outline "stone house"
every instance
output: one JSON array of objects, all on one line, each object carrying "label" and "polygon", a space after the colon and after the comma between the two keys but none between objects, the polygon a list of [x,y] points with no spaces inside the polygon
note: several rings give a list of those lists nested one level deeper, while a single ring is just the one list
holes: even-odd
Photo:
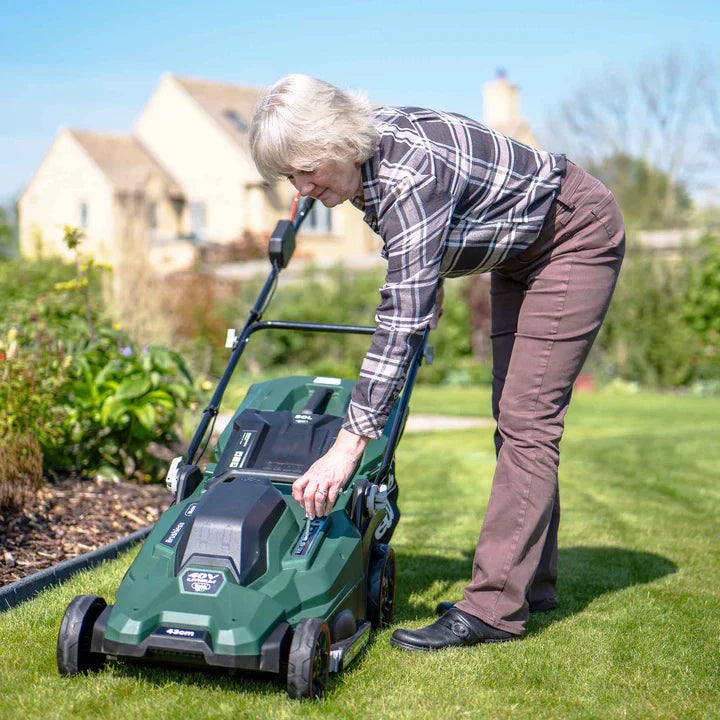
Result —
[{"label": "stone house", "polygon": [[[122,252],[143,243],[146,237],[146,227],[154,226],[154,232],[167,237],[176,236],[180,229],[178,208],[182,206],[183,196],[181,188],[133,136],[102,134],[63,128],[58,133],[49,151],[19,200],[20,232],[20,246],[23,256],[56,255],[70,259],[69,253],[62,243],[63,225],[80,227],[86,235],[85,251],[98,260],[115,264],[120,261]],[[124,246],[115,241],[120,237],[125,238]]]}]

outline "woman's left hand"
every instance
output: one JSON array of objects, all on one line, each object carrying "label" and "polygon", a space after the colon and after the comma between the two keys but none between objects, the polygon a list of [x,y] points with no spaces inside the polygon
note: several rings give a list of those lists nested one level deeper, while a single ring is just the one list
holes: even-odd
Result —
[{"label": "woman's left hand", "polygon": [[308,470],[293,483],[292,490],[293,498],[305,508],[306,516],[312,518],[325,516],[332,508],[345,483],[352,475],[369,439],[341,430],[335,443],[327,453],[316,461]]}]

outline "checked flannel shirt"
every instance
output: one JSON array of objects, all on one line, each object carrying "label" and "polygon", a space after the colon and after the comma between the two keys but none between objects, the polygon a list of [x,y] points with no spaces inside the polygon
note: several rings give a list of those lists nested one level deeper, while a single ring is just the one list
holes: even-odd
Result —
[{"label": "checked flannel shirt", "polygon": [[413,107],[383,107],[373,112],[381,136],[377,152],[362,166],[363,198],[352,203],[364,210],[364,220],[384,240],[382,254],[388,263],[386,282],[380,289],[381,300],[376,312],[377,329],[362,365],[343,426],[349,432],[373,438],[379,437],[404,381],[409,364],[434,313],[436,292],[440,278],[488,271],[523,251],[536,239],[565,172],[566,157],[533,149],[464,116]]}]

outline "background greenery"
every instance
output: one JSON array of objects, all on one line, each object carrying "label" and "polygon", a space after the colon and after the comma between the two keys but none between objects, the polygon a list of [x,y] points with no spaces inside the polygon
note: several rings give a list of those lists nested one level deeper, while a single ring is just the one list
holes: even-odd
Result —
[{"label": "background greenery", "polygon": [[[174,292],[183,302],[157,308],[183,330],[175,350],[139,344],[114,321],[101,293],[109,271],[79,258],[73,266],[54,261],[0,261],[0,369],[2,373],[0,419],[2,452],[18,462],[5,462],[0,472],[0,506],[21,506],[46,473],[71,471],[151,480],[162,476],[167,462],[148,448],[177,443],[179,428],[187,438],[197,416],[184,413],[207,397],[198,387],[213,387],[229,356],[223,342],[226,327],[241,327],[262,282],[260,278],[212,296],[199,308],[192,299],[205,287],[212,288],[212,279],[192,278],[192,294]],[[716,236],[708,235],[673,258],[630,244],[614,300],[586,368],[603,384],[620,381],[630,388],[687,389],[703,395],[720,392],[720,245]],[[254,334],[223,407],[239,403],[248,384],[261,378],[297,373],[355,377],[369,341],[366,336],[326,336],[274,331]],[[383,269],[355,273],[340,265],[325,271],[311,266],[300,276],[283,277],[267,316],[280,319],[372,325],[374,309]],[[491,382],[490,358],[474,356],[471,341],[475,311],[469,279],[447,282],[445,313],[431,340],[436,349],[436,362],[423,368],[419,382],[456,386]],[[67,229],[71,244],[82,240]]]},{"label": "background greenery", "polygon": [[[720,718],[718,699],[720,608],[720,557],[717,552],[720,505],[718,485],[720,398],[603,392],[577,395],[568,415],[560,477],[563,513],[560,535],[559,607],[554,613],[532,616],[526,637],[521,642],[430,654],[404,652],[389,646],[390,629],[374,635],[370,647],[349,671],[332,679],[327,700],[317,704],[291,702],[280,683],[251,678],[139,668],[114,662],[98,675],[68,679],[57,676],[54,643],[65,606],[76,593],[96,593],[111,599],[132,556],[128,555],[43,594],[39,599],[0,616],[0,718],[135,718],[180,716],[190,718],[532,718]],[[435,602],[458,598],[470,572],[473,550],[487,500],[494,461],[492,428],[411,434],[403,437],[397,459],[403,516],[394,539],[399,569],[396,626],[420,627],[432,620]],[[489,389],[418,387],[412,411],[443,408],[454,415],[489,408]]]},{"label": "background greenery", "polygon": [[[64,471],[155,480],[165,469],[166,463],[151,452],[151,442],[168,444],[178,440],[176,431],[180,410],[191,405],[196,395],[192,379],[179,354],[162,347],[139,347],[113,321],[103,304],[100,289],[106,269],[90,261],[82,262],[78,254],[74,267],[48,261],[33,263],[17,260],[0,263],[0,452],[5,461],[0,468],[0,507],[18,507],[32,496],[32,491],[47,473]],[[82,237],[69,227],[65,234],[70,249],[76,249]]]},{"label": "background greenery", "polygon": [[[704,393],[720,391],[720,243],[717,236],[709,234],[673,256],[651,251],[628,238],[628,250],[611,307],[586,369],[604,383],[615,379],[657,389],[691,388]],[[310,267],[300,280],[283,279],[267,316],[279,319],[362,324],[372,324],[378,289],[383,281],[382,270],[356,273],[340,266],[328,271]],[[364,337],[305,335],[272,331],[254,335],[239,370],[250,377],[301,372],[355,377],[369,340]],[[470,283],[468,279],[456,279],[446,282],[445,313],[431,340],[436,349],[436,364],[423,368],[421,383],[468,384],[491,381],[490,358],[473,356]],[[201,322],[219,328],[213,333],[191,334],[190,347],[213,347],[211,371],[219,374],[228,356],[222,345],[225,327],[241,327],[260,286],[260,279],[243,283],[236,296],[217,302]],[[191,327],[194,319],[188,316],[182,326]]]},{"label": "background greenery", "polygon": [[672,388],[691,387],[700,392],[718,392],[717,381],[720,376],[720,334],[718,330],[720,302],[720,245],[716,236],[706,235],[696,245],[688,247],[679,258],[671,258],[639,247],[631,248],[626,257],[611,306],[587,369],[597,373],[605,381],[615,378],[653,388]]}]

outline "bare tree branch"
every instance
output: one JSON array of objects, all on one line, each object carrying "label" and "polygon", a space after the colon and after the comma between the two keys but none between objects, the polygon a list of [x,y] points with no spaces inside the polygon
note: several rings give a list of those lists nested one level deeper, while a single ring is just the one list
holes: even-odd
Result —
[{"label": "bare tree branch", "polygon": [[579,88],[551,117],[550,131],[553,148],[563,149],[580,162],[596,164],[608,157],[621,154],[645,160],[649,165],[667,174],[670,185],[679,182],[691,187],[700,187],[713,172],[718,179],[717,161],[720,156],[720,75],[717,63],[707,58],[675,50],[625,74],[608,73]]}]

